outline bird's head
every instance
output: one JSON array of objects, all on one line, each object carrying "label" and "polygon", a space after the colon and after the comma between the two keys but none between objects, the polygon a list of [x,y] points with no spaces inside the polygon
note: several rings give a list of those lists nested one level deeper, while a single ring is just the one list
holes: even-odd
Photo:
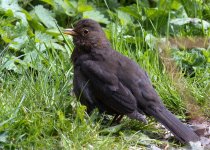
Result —
[{"label": "bird's head", "polygon": [[89,19],[83,19],[79,21],[78,21],[74,27],[73,29],[65,29],[64,34],[67,34],[73,36],[73,43],[74,43],[76,47],[81,47],[84,49],[99,48],[107,46],[109,46],[109,43],[101,27],[96,21]]}]

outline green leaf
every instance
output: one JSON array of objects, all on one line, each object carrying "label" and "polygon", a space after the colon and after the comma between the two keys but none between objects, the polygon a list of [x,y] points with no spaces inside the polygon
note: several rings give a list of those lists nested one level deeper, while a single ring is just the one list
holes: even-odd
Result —
[{"label": "green leaf", "polygon": [[158,40],[156,37],[151,34],[147,34],[145,38],[145,41],[151,49],[157,48],[156,47]]},{"label": "green leaf", "polygon": [[155,19],[162,16],[162,17],[166,15],[167,15],[167,11],[155,8],[149,8],[151,9],[146,9],[146,11],[145,11],[148,18],[151,19]]},{"label": "green leaf", "polygon": [[210,50],[202,50],[202,52],[208,63],[210,63]]},{"label": "green leaf", "polygon": [[19,6],[18,1],[19,0],[1,0],[0,3],[0,9],[3,9],[4,11],[11,10],[14,12],[17,11],[21,11],[22,8]]},{"label": "green leaf", "polygon": [[87,11],[83,13],[83,18],[89,18],[101,23],[108,24],[109,22],[109,20],[108,19],[104,17],[104,15],[100,13],[100,12],[96,10],[91,10],[93,11]]},{"label": "green leaf", "polygon": [[202,28],[206,29],[210,28],[210,23],[207,22],[207,21],[196,18],[178,18],[170,20],[170,23],[175,25],[180,26],[188,24],[191,24],[200,28],[204,27]]},{"label": "green leaf", "polygon": [[65,119],[65,117],[64,113],[60,110],[56,112],[58,113],[57,114],[60,122],[63,123],[64,123]]},{"label": "green leaf", "polygon": [[54,0],[41,0],[41,1],[46,3],[54,7],[56,6],[54,5],[56,5]]},{"label": "green leaf", "polygon": [[81,123],[85,123],[85,114],[86,106],[81,105],[81,106],[78,107],[76,111],[77,115],[77,120],[79,120],[83,122]]},{"label": "green leaf", "polygon": [[4,142],[3,143],[7,142],[7,138],[8,136],[7,132],[3,132],[1,133],[0,134],[0,142]]},{"label": "green leaf", "polygon": [[87,0],[79,0],[78,5],[78,12],[82,12],[89,11],[93,10],[93,7],[92,6],[87,4]]},{"label": "green leaf", "polygon": [[[28,24],[28,22],[25,14],[20,11],[24,10],[19,6],[18,1],[19,0],[1,0],[0,3],[0,10],[2,10],[9,16],[13,16],[21,20],[24,25],[27,26]],[[13,15],[12,13],[13,11]]]},{"label": "green leaf", "polygon": [[140,12],[138,12],[136,5],[130,5],[132,6],[121,7],[118,9],[124,12],[129,14],[131,16],[136,18],[137,19],[141,18],[140,17]]},{"label": "green leaf", "polygon": [[[21,73],[22,71],[22,67],[24,67],[24,62],[16,57],[12,56],[8,56],[8,55],[4,57],[2,62],[3,66],[2,67],[8,70],[13,70],[14,72]],[[21,68],[16,65],[16,63],[21,63],[22,64]]]},{"label": "green leaf", "polygon": [[13,40],[13,42],[8,46],[11,48],[18,51],[19,50],[24,47],[25,43],[26,44],[27,41],[28,43],[28,37],[25,35],[18,37]]},{"label": "green leaf", "polygon": [[118,133],[122,128],[125,124],[118,124],[120,125],[113,126],[103,129],[100,133],[104,134],[108,134],[113,133],[111,134],[116,133]]},{"label": "green leaf", "polygon": [[22,10],[22,11],[25,15],[28,21],[32,20],[32,15],[31,17],[30,13],[25,10]]},{"label": "green leaf", "polygon": [[12,30],[12,35],[16,37],[24,36],[28,35],[27,34],[28,27],[24,25],[24,24],[20,22],[16,22],[16,24],[13,31]]},{"label": "green leaf", "polygon": [[38,56],[38,55],[37,51],[33,50],[35,51],[32,51],[28,53],[27,52],[24,58],[24,62],[30,63],[31,62],[35,61]]},{"label": "green leaf", "polygon": [[41,5],[36,6],[35,9],[34,7],[35,13],[41,22],[48,28],[56,28],[55,20],[52,16],[52,14],[49,10],[45,8]]},{"label": "green leaf", "polygon": [[12,10],[10,9],[9,9],[5,11],[5,15],[9,17],[14,17],[14,14]]},{"label": "green leaf", "polygon": [[30,10],[30,15],[32,18],[32,20],[30,20],[30,26],[35,30],[45,31],[45,27],[44,26],[40,21],[40,20],[37,16],[34,9],[31,11]]},{"label": "green leaf", "polygon": [[74,5],[74,2],[71,1],[71,2],[68,0],[64,0],[62,6],[65,12],[68,16],[73,16],[73,18],[76,14],[77,7],[75,3]]},{"label": "green leaf", "polygon": [[52,36],[48,35],[50,34],[43,33],[39,31],[36,31],[35,34],[35,39],[37,43],[45,43],[52,42],[53,41]]},{"label": "green leaf", "polygon": [[15,17],[21,19],[22,23],[26,26],[28,26],[28,22],[25,14],[21,12],[15,12],[14,15]]},{"label": "green leaf", "polygon": [[132,19],[131,19],[130,15],[122,11],[118,10],[117,11],[117,15],[120,20],[120,21],[122,25],[126,25],[130,23],[132,23]]},{"label": "green leaf", "polygon": [[66,50],[62,45],[55,43],[53,43],[50,45],[47,44],[48,47],[52,47],[57,50],[62,50],[60,51],[66,52]]},{"label": "green leaf", "polygon": [[182,6],[180,2],[177,0],[173,0],[171,4],[171,9],[175,10],[179,10]]}]

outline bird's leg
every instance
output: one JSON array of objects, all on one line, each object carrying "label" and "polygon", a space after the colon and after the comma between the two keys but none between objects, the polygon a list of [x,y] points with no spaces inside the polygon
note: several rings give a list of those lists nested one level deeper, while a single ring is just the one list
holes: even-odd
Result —
[{"label": "bird's leg", "polygon": [[119,116],[120,115],[116,114],[113,119],[110,125],[114,125],[112,124],[116,123],[116,121]]},{"label": "bird's leg", "polygon": [[124,115],[120,115],[117,119],[116,122],[119,124],[122,119]]},{"label": "bird's leg", "polygon": [[119,124],[124,115],[117,115],[119,114],[115,115],[111,123],[112,126],[115,122],[116,123]]}]

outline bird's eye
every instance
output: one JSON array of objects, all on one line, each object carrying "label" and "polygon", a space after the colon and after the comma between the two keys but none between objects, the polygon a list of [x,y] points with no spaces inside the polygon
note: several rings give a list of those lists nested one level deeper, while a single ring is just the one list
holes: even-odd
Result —
[{"label": "bird's eye", "polygon": [[88,34],[90,32],[86,29],[85,28],[83,32],[85,33],[83,34]]}]

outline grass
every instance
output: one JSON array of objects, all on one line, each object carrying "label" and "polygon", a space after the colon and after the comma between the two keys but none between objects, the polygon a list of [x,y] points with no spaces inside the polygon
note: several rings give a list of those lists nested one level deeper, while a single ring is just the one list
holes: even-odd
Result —
[{"label": "grass", "polygon": [[[146,149],[154,145],[163,148],[168,144],[168,141],[163,140],[164,130],[160,129],[156,129],[156,122],[150,117],[148,125],[142,124],[134,120],[124,118],[121,125],[110,127],[107,122],[103,117],[99,117],[97,111],[89,117],[85,112],[85,107],[80,105],[72,92],[72,81],[73,69],[70,60],[70,55],[73,48],[72,41],[66,52],[47,47],[44,53],[37,49],[38,57],[32,61],[34,68],[26,69],[22,68],[22,73],[19,74],[12,71],[0,68],[0,145],[0,149],[103,149],[135,149],[139,148]],[[113,48],[137,62],[141,67],[147,71],[155,88],[167,107],[182,120],[186,120],[186,112],[191,112],[195,105],[197,111],[202,107],[202,112],[198,111],[199,115],[204,113],[209,118],[209,99],[210,95],[209,86],[209,77],[201,74],[193,78],[189,77],[185,78],[183,73],[177,68],[175,62],[166,60],[172,59],[170,55],[160,54],[158,50],[149,46],[144,40],[146,35],[152,32],[153,35],[161,36],[158,32],[161,23],[157,21],[155,25],[150,21],[152,27],[151,31],[145,31],[140,22],[137,30],[133,25],[129,31],[135,35],[132,39],[125,38],[124,33],[117,31],[117,24],[113,24],[106,28],[107,34],[110,38]],[[1,58],[5,57],[10,53],[16,53],[9,51],[5,48],[0,54]],[[170,139],[170,146],[178,147],[181,145]],[[181,30],[179,35],[186,35],[185,31]],[[167,36],[169,36],[169,25],[167,25]],[[193,104],[189,108],[187,105],[189,102]],[[38,67],[41,62],[45,66]],[[107,119],[112,119],[109,115]],[[68,37],[67,41],[71,41]]]},{"label": "grass", "polygon": [[[136,121],[125,118],[123,121],[124,124],[117,129],[117,127],[110,129],[108,125],[102,123],[101,120],[97,121],[98,119],[97,113],[90,117],[86,115],[84,106],[81,106],[77,101],[72,92],[72,68],[69,55],[48,49],[46,57],[46,61],[47,67],[37,72],[33,70],[29,71],[25,71],[22,75],[15,74],[11,72],[4,72],[1,76],[2,81],[0,85],[1,96],[0,97],[0,105],[1,109],[0,114],[1,118],[0,131],[0,139],[5,138],[0,144],[3,147],[7,149],[43,149],[47,148],[52,149],[92,149],[93,147],[96,149],[128,149],[131,147],[146,147],[150,144],[160,145],[164,145],[164,143],[157,139],[152,139],[162,133],[163,135],[163,131],[155,129],[154,121],[150,121],[149,125],[143,125]],[[137,61],[148,73],[159,94],[168,108],[183,117],[185,110],[180,96],[178,92],[174,87],[173,81],[169,78],[165,71],[163,64],[161,63],[156,50],[146,49],[144,53],[140,51],[137,56],[132,47],[129,48],[129,44],[120,39],[122,42],[116,42],[115,48],[120,48],[120,52]],[[148,135],[153,135],[153,134],[157,135],[149,139]],[[109,130],[104,133],[104,131]]]}]

